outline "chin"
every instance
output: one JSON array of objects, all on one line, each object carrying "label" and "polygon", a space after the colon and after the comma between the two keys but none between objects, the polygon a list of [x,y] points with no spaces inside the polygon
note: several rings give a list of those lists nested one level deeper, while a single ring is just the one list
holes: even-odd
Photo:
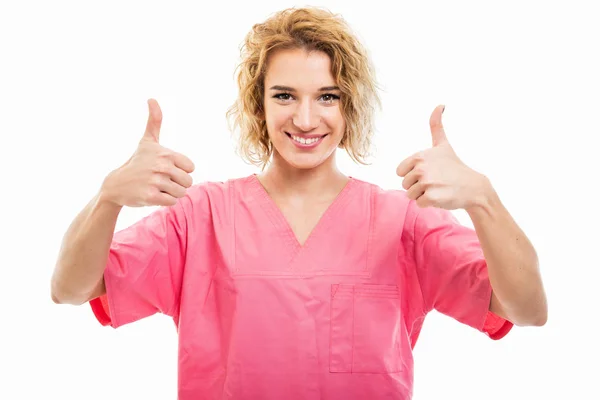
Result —
[{"label": "chin", "polygon": [[275,146],[275,156],[286,164],[295,169],[304,170],[308,170],[316,168],[327,162],[333,155],[338,147],[334,145],[334,142],[338,142],[342,139],[328,134],[323,137],[323,141],[318,144],[312,149],[308,148],[304,149],[293,143],[289,134],[285,133],[274,142]]},{"label": "chin", "polygon": [[303,170],[309,170],[318,167],[323,164],[328,157],[323,157],[323,155],[312,154],[308,155],[299,155],[296,154],[292,155],[285,155],[282,157],[285,162],[292,167],[296,169]]}]

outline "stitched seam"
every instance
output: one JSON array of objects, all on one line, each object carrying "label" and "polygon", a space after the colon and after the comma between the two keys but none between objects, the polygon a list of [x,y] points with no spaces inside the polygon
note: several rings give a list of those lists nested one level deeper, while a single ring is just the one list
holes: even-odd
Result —
[{"label": "stitched seam", "polygon": [[230,203],[228,208],[231,216],[229,220],[231,221],[230,237],[231,237],[230,247],[228,257],[231,260],[232,266],[231,265],[233,271],[237,271],[238,266],[236,256],[236,233],[235,225],[236,220],[235,216],[235,189],[233,181],[229,181],[228,189],[230,193],[229,199]]},{"label": "stitched seam", "polygon": [[352,327],[351,356],[350,373],[354,373],[354,356],[355,336],[355,295],[351,298],[353,299],[352,306]]},{"label": "stitched seam", "polygon": [[370,186],[369,194],[370,198],[369,205],[370,203],[370,208],[369,213],[370,211],[369,232],[367,242],[367,253],[365,266],[365,270],[369,271],[369,266],[371,265],[372,259],[371,249],[374,236],[374,232],[375,206],[375,197],[373,194],[374,186]]},{"label": "stitched seam", "polygon": [[[181,296],[183,289],[183,276],[185,273],[185,267],[187,264],[188,244],[189,240],[188,233],[188,220],[189,216],[186,212],[185,207],[184,208],[179,201],[174,207],[180,207],[182,211],[184,218],[183,217],[185,226],[184,228],[185,248],[184,250],[185,258],[182,262],[183,262],[182,280],[180,289],[179,290],[179,299],[173,299],[173,302],[170,306],[166,314],[170,316],[175,317],[175,310],[180,306]],[[174,210],[173,215],[168,216],[171,218],[177,219],[176,215]],[[173,280],[171,275],[171,286]],[[192,200],[188,196],[187,199]]]},{"label": "stitched seam", "polygon": [[289,267],[298,254],[298,243],[296,237],[295,237],[291,228],[280,211],[277,207],[260,182],[257,177],[253,176],[254,190],[261,198],[260,206],[264,210],[271,221],[277,228],[284,231],[284,235],[283,238],[287,244],[293,255],[288,262]]},{"label": "stitched seam", "polygon": [[[414,264],[417,281],[419,285],[424,312],[425,314],[428,307],[425,301],[424,292],[421,280],[419,277],[419,266],[417,261],[415,247],[416,249],[416,229],[417,221],[421,214],[417,211],[414,221],[413,228],[412,242],[413,241],[412,257]],[[415,204],[412,202],[411,200],[411,204]],[[410,203],[409,206],[410,208]]]},{"label": "stitched seam", "polygon": [[[330,330],[329,341],[329,370],[330,372],[334,372],[332,367],[332,354],[333,350],[332,346],[333,340],[333,313],[335,297],[335,293],[334,291],[331,296],[330,307],[329,326]],[[333,292],[333,287],[332,286],[332,290]]]},{"label": "stitched seam", "polygon": [[314,237],[325,223],[327,223],[332,219],[332,214],[336,214],[338,209],[339,209],[344,205],[343,201],[349,199],[348,194],[351,188],[354,184],[354,180],[352,178],[342,190],[339,194],[325,211],[313,229],[313,230],[304,244],[301,248],[302,252],[306,252],[310,248],[312,243],[315,241]]}]

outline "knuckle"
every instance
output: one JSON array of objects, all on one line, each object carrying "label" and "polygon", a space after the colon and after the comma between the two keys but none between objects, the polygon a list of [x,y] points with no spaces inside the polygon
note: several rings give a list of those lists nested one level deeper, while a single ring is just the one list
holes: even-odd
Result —
[{"label": "knuckle", "polygon": [[144,203],[155,203],[158,191],[155,189],[151,187],[149,187],[145,192],[143,199]]},{"label": "knuckle", "polygon": [[429,192],[425,192],[422,197],[422,200],[425,205],[434,204],[437,202],[437,196]]},{"label": "knuckle", "polygon": [[186,188],[190,188],[192,186],[193,182],[193,180],[191,176],[186,174],[184,183]]},{"label": "knuckle", "polygon": [[168,173],[170,169],[170,165],[169,163],[164,161],[165,160],[157,160],[159,161],[154,164],[153,172],[159,173],[160,174],[164,174]]},{"label": "knuckle", "polygon": [[162,185],[163,181],[164,181],[163,176],[160,172],[156,171],[158,173],[153,174],[150,179],[150,184],[152,188],[152,190],[157,187],[161,185]]},{"label": "knuckle", "polygon": [[171,162],[173,161],[174,157],[174,152],[173,152],[170,150],[163,148],[157,154],[159,159],[164,160]]},{"label": "knuckle", "polygon": [[425,159],[426,153],[423,151],[421,151],[415,154],[415,159],[417,162],[421,162],[425,161]]}]

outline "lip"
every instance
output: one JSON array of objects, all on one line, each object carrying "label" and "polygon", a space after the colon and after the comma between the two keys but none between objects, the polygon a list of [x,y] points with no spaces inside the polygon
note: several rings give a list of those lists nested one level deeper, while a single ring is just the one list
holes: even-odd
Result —
[{"label": "lip", "polygon": [[294,136],[300,137],[308,139],[314,138],[318,138],[326,136],[328,134],[296,134],[288,132],[284,132],[289,135]]},{"label": "lip", "polygon": [[311,149],[317,147],[323,140],[328,134],[314,135],[315,134],[309,135],[293,135],[308,139],[313,138],[318,138],[320,139],[314,142],[315,143],[306,144],[300,143],[293,139],[291,134],[287,132],[285,132],[286,134],[289,138],[292,143],[297,147],[301,149]]}]

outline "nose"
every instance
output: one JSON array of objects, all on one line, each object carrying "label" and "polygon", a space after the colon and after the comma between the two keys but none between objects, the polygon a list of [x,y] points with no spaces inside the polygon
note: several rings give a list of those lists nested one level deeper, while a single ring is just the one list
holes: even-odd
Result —
[{"label": "nose", "polygon": [[319,114],[318,109],[314,109],[310,101],[303,101],[298,104],[293,115],[293,124],[299,129],[306,132],[310,131],[318,127],[320,123],[321,116]]}]

